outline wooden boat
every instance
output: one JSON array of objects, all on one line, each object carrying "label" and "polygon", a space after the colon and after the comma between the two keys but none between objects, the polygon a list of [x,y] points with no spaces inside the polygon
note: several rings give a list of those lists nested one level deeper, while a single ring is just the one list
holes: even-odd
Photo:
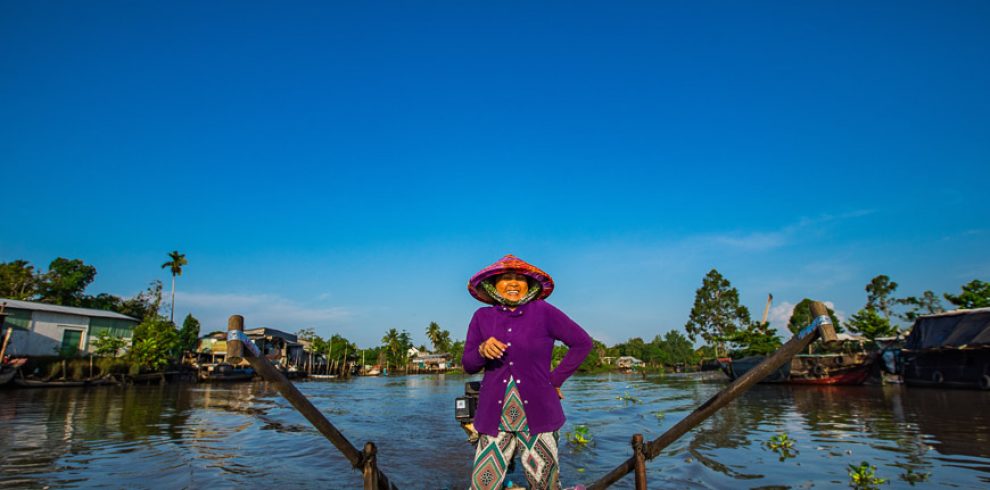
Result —
[{"label": "wooden boat", "polygon": [[23,388],[49,388],[72,387],[100,386],[105,385],[116,384],[116,381],[108,377],[103,377],[94,379],[82,380],[49,380],[33,378],[29,378],[22,376],[18,376],[13,379],[14,384]]},{"label": "wooden boat", "polygon": [[919,317],[915,322],[896,363],[898,370],[906,384],[916,386],[990,389],[990,307],[965,310],[957,310]]},{"label": "wooden boat", "polygon": [[27,362],[27,358],[19,358],[15,359],[9,359],[0,364],[0,386],[5,385],[15,378],[19,371],[19,368]]},{"label": "wooden boat", "polygon": [[[846,353],[806,354],[796,356],[791,360],[759,382],[766,383],[833,385],[858,385],[864,383],[869,376],[874,363],[877,358],[877,353],[856,352]],[[741,376],[764,360],[765,356],[751,356],[744,358],[723,362],[723,371],[733,380]]]},{"label": "wooden boat", "polygon": [[210,382],[219,382],[248,381],[254,378],[254,370],[249,367],[237,367],[227,363],[219,363],[217,364],[205,364],[200,366],[196,376],[199,381]]}]

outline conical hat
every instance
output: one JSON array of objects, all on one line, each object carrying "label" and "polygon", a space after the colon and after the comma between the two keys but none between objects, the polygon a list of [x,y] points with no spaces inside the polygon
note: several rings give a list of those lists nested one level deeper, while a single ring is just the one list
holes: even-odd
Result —
[{"label": "conical hat", "polygon": [[485,303],[494,304],[495,302],[481,286],[483,281],[505,273],[513,272],[521,274],[535,281],[542,287],[537,299],[543,299],[549,296],[554,288],[554,283],[550,275],[537,267],[522,260],[510,254],[503,257],[494,263],[484,268],[473,276],[468,282],[468,290],[473,297]]}]

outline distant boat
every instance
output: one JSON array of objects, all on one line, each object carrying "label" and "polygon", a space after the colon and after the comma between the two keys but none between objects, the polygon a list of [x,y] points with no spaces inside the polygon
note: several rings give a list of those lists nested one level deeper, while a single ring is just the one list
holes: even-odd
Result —
[{"label": "distant boat", "polygon": [[254,370],[249,367],[237,367],[227,363],[219,363],[217,364],[206,364],[200,365],[197,374],[197,380],[205,382],[217,382],[248,381],[254,378]]},{"label": "distant boat", "polygon": [[[762,380],[761,383],[805,384],[821,385],[858,385],[864,383],[868,377],[878,356],[877,352],[870,352],[860,349],[852,352],[805,354],[798,355]],[[731,379],[736,380],[764,360],[766,356],[751,356],[735,360],[727,359],[722,362],[723,370]],[[862,342],[862,341],[847,335],[845,341]]]},{"label": "distant boat", "polygon": [[19,358],[15,359],[9,359],[0,366],[0,387],[10,382],[17,374],[20,367],[26,363],[27,359],[25,358]]}]

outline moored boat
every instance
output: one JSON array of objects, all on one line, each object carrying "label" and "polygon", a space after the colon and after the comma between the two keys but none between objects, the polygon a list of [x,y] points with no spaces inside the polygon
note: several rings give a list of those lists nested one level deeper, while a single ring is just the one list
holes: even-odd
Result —
[{"label": "moored boat", "polygon": [[254,378],[254,370],[250,367],[240,367],[234,366],[228,363],[218,363],[214,364],[203,364],[198,366],[197,379],[204,382],[217,382],[248,381]]},{"label": "moored boat", "polygon": [[899,371],[906,384],[916,386],[990,389],[990,308],[958,310],[918,317],[900,353]]},{"label": "moored boat", "polygon": [[15,359],[4,359],[0,367],[0,386],[5,385],[15,378],[19,371],[20,367],[26,363],[27,359],[25,358],[17,358]]},{"label": "moored boat", "polygon": [[[761,383],[809,384],[818,385],[862,385],[869,377],[874,364],[879,355],[875,352],[867,352],[862,347],[864,339],[858,338],[843,334],[838,334],[843,350],[839,352],[828,352],[798,355],[762,380]],[[751,356],[739,359],[722,361],[723,371],[734,381],[764,360],[766,356]]]}]

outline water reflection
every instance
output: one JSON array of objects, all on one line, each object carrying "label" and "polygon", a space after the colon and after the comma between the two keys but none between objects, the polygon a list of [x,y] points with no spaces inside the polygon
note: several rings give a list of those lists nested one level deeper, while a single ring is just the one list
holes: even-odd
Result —
[{"label": "water reflection", "polygon": [[[23,488],[96,486],[139,488],[271,485],[310,488],[358,488],[361,480],[340,455],[267,384],[179,385],[0,391],[0,487]],[[893,387],[816,387],[759,385],[672,445],[649,465],[650,488],[696,488],[843,487],[847,485],[846,465],[866,460],[878,466],[878,475],[891,480],[891,488],[908,488],[917,474],[927,477],[926,484],[974,488],[990,483],[990,394],[984,392]],[[300,383],[300,388],[357,445],[371,439],[379,445],[382,468],[403,488],[464,488],[473,450],[452,417],[452,402],[469,378],[458,376],[410,376]],[[647,379],[617,375],[575,378],[565,386],[565,410],[570,418],[562,433],[586,424],[594,442],[588,448],[561,444],[562,476],[567,484],[592,481],[631,455],[628,438],[636,431],[654,439],[726,385],[679,378]],[[795,457],[782,462],[764,443],[780,432],[797,441]],[[615,488],[632,488],[629,477]]]}]

